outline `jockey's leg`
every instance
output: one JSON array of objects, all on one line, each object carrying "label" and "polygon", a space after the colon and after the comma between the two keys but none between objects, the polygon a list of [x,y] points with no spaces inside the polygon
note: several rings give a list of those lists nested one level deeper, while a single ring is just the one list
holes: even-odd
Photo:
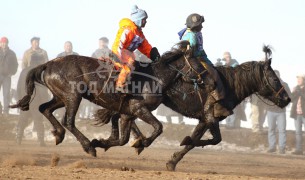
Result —
[{"label": "jockey's leg", "polygon": [[52,113],[57,109],[63,107],[64,107],[64,103],[61,100],[54,96],[52,100],[39,106],[39,111],[49,120],[53,127],[52,134],[55,136],[56,140],[55,138],[56,145],[57,145],[63,141],[65,134],[65,130]]},{"label": "jockey's leg", "polygon": [[215,100],[216,101],[214,104],[214,116],[217,117],[226,116],[224,117],[231,115],[233,112],[225,107],[224,106],[222,101],[225,97],[225,91],[222,80],[221,80],[219,75],[217,71],[213,66],[213,65],[205,62],[208,61],[203,58],[201,58],[201,61],[203,65],[208,71],[210,75],[214,81],[216,85],[216,87],[214,84],[211,86],[215,86],[214,89],[212,92],[210,92],[212,96]]},{"label": "jockey's leg", "polygon": [[131,71],[129,66],[125,65],[123,65],[118,77],[117,81],[116,82],[116,90],[120,92],[124,92],[122,93],[126,92],[126,91],[128,87],[126,85],[125,86],[126,80],[129,76]]}]

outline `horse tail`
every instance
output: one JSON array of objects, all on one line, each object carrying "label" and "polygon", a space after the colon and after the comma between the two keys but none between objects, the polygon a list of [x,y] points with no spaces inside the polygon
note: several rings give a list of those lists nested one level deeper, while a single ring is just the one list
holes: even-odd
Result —
[{"label": "horse tail", "polygon": [[109,123],[112,118],[119,113],[116,112],[111,110],[105,109],[100,109],[96,111],[94,115],[95,119],[94,121],[96,121],[91,125],[98,126],[99,126],[99,127]]},{"label": "horse tail", "polygon": [[263,51],[265,54],[265,61],[266,61],[271,57],[272,53],[272,47],[268,45],[264,45],[263,47]]},{"label": "horse tail", "polygon": [[38,66],[34,68],[29,71],[26,77],[26,95],[14,105],[8,106],[11,108],[19,108],[23,111],[27,111],[29,110],[29,106],[31,102],[31,98],[35,89],[35,82],[45,85],[41,77],[42,73],[47,67],[48,63],[44,63],[44,64]]}]

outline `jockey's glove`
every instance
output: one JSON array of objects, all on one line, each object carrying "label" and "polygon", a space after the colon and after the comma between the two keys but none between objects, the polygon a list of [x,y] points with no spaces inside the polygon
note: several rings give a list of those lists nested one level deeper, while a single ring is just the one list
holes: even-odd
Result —
[{"label": "jockey's glove", "polygon": [[152,61],[157,61],[160,57],[160,55],[157,48],[155,47],[153,47],[150,52],[150,57]]}]

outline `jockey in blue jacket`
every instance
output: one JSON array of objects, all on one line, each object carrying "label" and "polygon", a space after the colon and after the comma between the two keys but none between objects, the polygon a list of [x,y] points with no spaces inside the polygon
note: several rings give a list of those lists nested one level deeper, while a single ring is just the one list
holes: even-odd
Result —
[{"label": "jockey in blue jacket", "polygon": [[203,48],[203,40],[201,31],[203,26],[201,25],[205,21],[204,17],[198,14],[194,13],[194,14],[189,15],[186,20],[186,28],[182,29],[178,34],[180,38],[180,40],[185,40],[189,41],[190,45],[193,50],[193,56],[202,62],[214,81],[215,81],[216,85],[215,89],[211,92],[211,94],[215,101],[214,108],[214,117],[228,116],[229,115],[233,113],[233,112],[222,105],[222,100],[224,99],[225,95],[223,84],[217,72],[212,63],[208,58]]}]

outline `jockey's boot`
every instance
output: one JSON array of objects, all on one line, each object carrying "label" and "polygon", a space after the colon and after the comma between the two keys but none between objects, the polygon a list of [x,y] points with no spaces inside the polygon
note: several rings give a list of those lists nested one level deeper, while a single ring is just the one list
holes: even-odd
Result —
[{"label": "jockey's boot", "polygon": [[214,104],[214,117],[226,117],[234,113],[232,112],[234,111],[227,109],[222,103],[224,102],[222,101],[224,97],[221,94],[223,93],[219,93],[219,92],[217,88],[215,90],[211,92],[212,97],[214,98],[216,102]]}]

